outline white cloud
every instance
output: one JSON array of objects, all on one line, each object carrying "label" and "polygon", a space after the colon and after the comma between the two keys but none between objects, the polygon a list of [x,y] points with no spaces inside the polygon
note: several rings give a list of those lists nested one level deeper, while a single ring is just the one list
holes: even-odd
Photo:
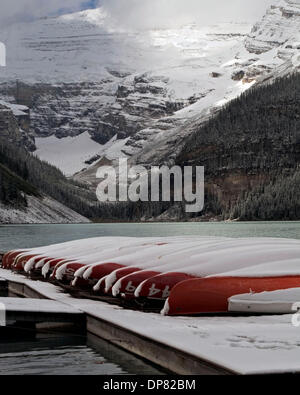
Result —
[{"label": "white cloud", "polygon": [[260,19],[270,5],[275,3],[279,0],[102,0],[102,3],[119,22],[120,24],[135,27],[163,27],[196,22],[202,24],[207,24],[222,21],[239,21],[254,22]]},{"label": "white cloud", "polygon": [[[170,26],[194,22],[203,23],[212,23],[220,21],[229,21],[233,20],[253,22],[260,18],[268,6],[279,0],[98,0],[99,5],[103,5],[118,22],[120,24],[128,27],[141,28]],[[83,3],[87,4],[90,0],[0,0],[0,27],[18,21],[26,21],[45,16],[57,14],[62,8],[69,11],[77,11],[82,8]]]},{"label": "white cloud", "polygon": [[0,0],[0,26],[7,25],[17,21],[29,21],[33,19],[51,15],[55,14],[62,8],[73,11],[76,11],[80,9],[83,2],[82,0],[15,0]]}]

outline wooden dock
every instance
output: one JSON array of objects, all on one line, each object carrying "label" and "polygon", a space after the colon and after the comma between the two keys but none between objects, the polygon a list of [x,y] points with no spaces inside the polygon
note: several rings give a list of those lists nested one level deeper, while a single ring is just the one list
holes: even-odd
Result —
[{"label": "wooden dock", "polygon": [[42,323],[70,323],[79,324],[85,322],[85,314],[81,311],[59,302],[50,300],[19,298],[14,298],[0,297],[0,306],[2,311],[5,310],[6,322],[11,322]]},{"label": "wooden dock", "polygon": [[[83,325],[79,324],[79,329],[84,328],[85,332],[88,336],[93,335],[108,341],[114,345],[132,353],[168,370],[178,374],[234,374],[235,372],[223,366],[196,357],[191,354],[170,346],[166,346],[163,342],[151,339],[144,335],[137,333],[125,325],[119,325],[113,322],[113,319],[108,317],[104,309],[106,304],[100,301],[99,310],[96,314],[95,309],[96,301],[83,299],[82,301],[76,299],[70,298],[67,294],[55,292],[56,287],[51,284],[43,284],[40,288],[40,282],[27,279],[25,277],[16,275],[8,271],[3,271],[3,276],[8,284],[9,295],[17,296],[18,306],[20,306],[20,300],[33,300],[37,303],[39,307],[36,312],[32,311],[32,315],[37,314],[31,319],[46,319],[40,315],[41,303],[58,301],[60,308],[62,304],[67,307],[69,313],[72,311],[73,305],[79,302],[84,313],[74,317],[75,319],[81,317],[84,321]],[[30,319],[30,315],[23,311],[16,311],[22,309],[19,307],[14,307],[12,313],[8,313],[8,317],[24,319]],[[20,321],[16,327],[29,327],[33,332],[32,325],[45,325],[42,323]],[[0,298],[0,303],[7,302],[7,298]],[[120,313],[127,310],[119,309]],[[66,301],[66,303],[61,302],[60,299]],[[46,313],[50,319],[49,312]],[[52,324],[47,322],[47,326]],[[6,329],[10,330],[9,326]]]}]

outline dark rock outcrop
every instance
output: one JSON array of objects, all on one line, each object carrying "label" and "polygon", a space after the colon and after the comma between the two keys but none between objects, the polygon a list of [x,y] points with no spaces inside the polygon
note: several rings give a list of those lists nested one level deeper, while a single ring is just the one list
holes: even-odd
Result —
[{"label": "dark rock outcrop", "polygon": [[10,108],[0,104],[0,137],[16,145],[26,147],[29,151],[33,151],[35,148],[34,139],[30,132],[30,120],[29,109],[27,115],[25,112],[24,114],[15,116]]}]

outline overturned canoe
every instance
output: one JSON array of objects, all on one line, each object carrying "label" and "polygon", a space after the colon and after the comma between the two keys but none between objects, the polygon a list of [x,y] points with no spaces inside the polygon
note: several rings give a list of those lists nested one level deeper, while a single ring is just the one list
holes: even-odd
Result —
[{"label": "overturned canoe", "polygon": [[14,251],[10,251],[4,255],[2,259],[2,263],[1,267],[5,269],[10,269],[12,266],[17,256],[21,254],[27,252],[24,250],[16,250]]},{"label": "overturned canoe", "polygon": [[300,316],[299,312],[300,306],[300,287],[298,288],[291,288],[283,290],[278,290],[259,293],[253,293],[237,295],[229,298],[229,305],[228,309],[230,312],[264,314],[289,314],[298,312],[295,318],[297,322],[296,326],[300,326],[300,322],[299,320]]},{"label": "overturned canoe", "polygon": [[123,244],[132,241],[132,238],[122,237],[117,237],[112,240],[112,238],[106,237],[94,238],[81,240],[77,240],[48,246],[29,249],[11,251],[4,255],[2,262],[2,268],[10,268],[17,271],[24,271],[26,265],[29,260],[36,257],[53,258],[66,258],[70,257],[75,258],[80,255],[90,253],[93,251],[98,251],[110,245],[116,245],[116,243]]},{"label": "overturned canoe", "polygon": [[[284,267],[284,274],[299,275],[299,259],[297,259],[297,266],[294,265],[295,260],[294,258],[299,256],[299,246],[295,247],[293,246],[265,244],[266,245],[254,244],[251,246],[237,244],[229,250],[223,249],[194,256],[191,261],[197,262],[179,270],[162,273],[146,280],[139,285],[135,292],[135,297],[152,298],[156,299],[166,297],[175,285],[190,278],[203,278],[212,276],[231,277],[252,277],[261,272],[260,276],[269,277],[282,274],[282,271],[276,271],[277,266]],[[269,267],[268,275],[263,275],[262,268]]]},{"label": "overturned canoe", "polygon": [[[118,270],[106,278],[106,291],[112,289],[114,297],[121,293],[123,297],[141,296],[156,299],[164,299],[168,296],[166,291],[167,287],[169,290],[177,283],[190,278],[203,277],[209,273],[217,273],[221,270],[225,270],[227,265],[226,260],[224,263],[224,251],[229,248],[236,251],[239,255],[238,262],[242,261],[240,260],[241,252],[248,253],[254,248],[249,246],[249,240],[241,240],[238,242],[235,240],[212,239],[203,241],[202,239],[197,243],[178,245],[166,254],[153,255],[147,262],[147,257],[143,255],[143,260],[129,270]],[[149,287],[146,280],[154,278]],[[210,265],[213,271],[208,272],[207,265]],[[153,287],[162,292],[153,292]],[[269,250],[273,251],[273,245],[271,245]],[[145,285],[141,292],[141,284]],[[213,269],[217,263],[217,269]],[[215,265],[211,265],[210,262]]]},{"label": "overturned canoe", "polygon": [[143,239],[139,241],[135,240],[122,246],[106,249],[95,255],[88,257],[83,257],[76,260],[58,264],[53,271],[52,278],[55,278],[60,281],[71,281],[74,286],[79,284],[79,278],[81,283],[89,284],[92,286],[96,284],[99,280],[116,270],[121,268],[125,268],[134,264],[134,260],[138,251],[141,253],[146,254],[150,251],[156,251],[163,246],[169,246],[169,248],[173,248],[167,243],[153,242],[149,241],[146,243]]},{"label": "overturned canoe", "polygon": [[300,275],[298,276],[264,277],[214,277],[190,280],[179,283],[173,288],[162,312],[165,315],[194,315],[208,313],[221,313],[228,312],[228,299],[234,295],[250,293],[256,293],[300,287]]},{"label": "overturned canoe", "polygon": [[80,240],[44,247],[12,251],[3,257],[2,266],[21,272],[33,274],[35,278],[42,275],[48,278],[68,284],[72,283],[75,287],[87,289],[122,297],[129,300],[135,299],[138,305],[159,307],[169,297],[164,312],[171,314],[192,314],[224,312],[228,310],[228,298],[240,293],[270,291],[298,287],[300,283],[300,245],[298,240],[259,238],[251,238],[233,239],[213,237],[137,238],[104,237],[84,240]]},{"label": "overturned canoe", "polygon": [[[91,283],[96,283],[104,277],[106,277],[106,282],[105,287],[108,293],[117,281],[130,274],[137,273],[148,268],[157,267],[159,271],[153,271],[149,272],[151,277],[162,272],[164,267],[167,267],[168,261],[172,262],[171,267],[178,266],[182,266],[180,256],[185,258],[194,253],[205,250],[209,245],[215,248],[218,242],[215,240],[212,242],[205,239],[196,241],[193,240],[169,242],[143,245],[131,252],[127,249],[123,249],[123,255],[113,256],[112,251],[109,256],[114,258],[112,261],[88,265],[85,269],[81,267],[75,274],[75,278],[83,278]],[[77,279],[72,283],[77,286]],[[142,280],[140,278],[137,282],[137,286]],[[97,286],[95,290],[100,290]],[[129,292],[132,294],[135,292]]]}]

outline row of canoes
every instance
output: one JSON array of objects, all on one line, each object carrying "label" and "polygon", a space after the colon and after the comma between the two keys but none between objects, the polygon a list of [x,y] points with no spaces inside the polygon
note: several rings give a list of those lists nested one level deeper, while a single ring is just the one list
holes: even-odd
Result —
[{"label": "row of canoes", "polygon": [[235,295],[287,289],[300,287],[300,244],[299,240],[262,238],[244,238],[234,239],[218,237],[176,237],[154,238],[101,237],[58,244],[44,247],[11,251],[4,255],[1,267],[36,277],[42,277],[51,281],[72,285],[76,289],[83,289],[98,295],[114,297],[140,305],[162,305],[162,314],[183,315],[209,313],[223,313],[228,311],[228,299]]}]

